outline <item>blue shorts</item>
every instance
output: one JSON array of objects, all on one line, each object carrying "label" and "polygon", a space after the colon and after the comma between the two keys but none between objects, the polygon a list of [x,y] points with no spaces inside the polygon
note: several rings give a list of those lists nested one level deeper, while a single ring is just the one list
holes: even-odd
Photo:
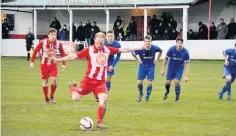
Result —
[{"label": "blue shorts", "polygon": [[147,76],[147,80],[149,81],[153,81],[154,79],[155,69],[155,65],[146,66],[142,64],[139,64],[138,71],[138,75],[137,80],[144,80]]},{"label": "blue shorts", "polygon": [[107,76],[111,76],[115,75],[115,66],[111,72],[109,71],[107,71]]},{"label": "blue shorts", "polygon": [[224,74],[223,78],[225,78],[227,76],[231,76],[232,80],[235,80],[236,76],[236,70],[233,70],[236,68],[232,68],[225,66],[224,67]]},{"label": "blue shorts", "polygon": [[180,68],[176,70],[168,69],[167,71],[166,80],[171,80],[175,79],[180,81],[181,80],[184,69],[184,67]]}]

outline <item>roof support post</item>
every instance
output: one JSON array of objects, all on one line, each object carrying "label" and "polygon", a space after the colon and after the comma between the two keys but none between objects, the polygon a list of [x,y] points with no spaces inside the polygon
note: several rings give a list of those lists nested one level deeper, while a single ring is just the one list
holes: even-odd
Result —
[{"label": "roof support post", "polygon": [[105,9],[106,17],[106,32],[109,31],[110,19],[110,10],[109,9]]},{"label": "roof support post", "polygon": [[69,33],[69,38],[70,44],[72,47],[73,35],[73,10],[69,9],[69,22],[70,26],[69,24],[70,28]]},{"label": "roof support post", "polygon": [[[146,7],[144,10],[144,35],[143,36],[146,36],[147,34],[147,25],[148,21],[147,23],[148,10]],[[144,38],[145,37],[143,37],[143,38]]]},{"label": "roof support post", "polygon": [[187,29],[188,23],[188,8],[183,8],[183,19],[182,17],[183,21],[182,19],[183,25],[183,33],[182,38],[183,36],[184,45],[188,44],[187,43],[187,35],[188,27]]},{"label": "roof support post", "polygon": [[33,11],[33,31],[35,39],[34,42],[34,47],[35,47],[37,43],[36,44],[37,34],[37,11],[35,8]]}]

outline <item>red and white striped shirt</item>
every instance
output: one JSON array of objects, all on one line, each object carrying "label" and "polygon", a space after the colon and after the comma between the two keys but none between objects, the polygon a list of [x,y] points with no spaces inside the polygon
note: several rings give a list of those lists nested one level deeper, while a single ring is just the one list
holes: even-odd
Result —
[{"label": "red and white striped shirt", "polygon": [[[56,62],[50,61],[48,60],[49,56],[48,58],[48,51],[51,50],[52,50],[53,53],[52,53],[55,57],[56,55],[56,51],[57,53],[58,49],[61,55],[61,57],[64,57],[65,55],[65,53],[61,43],[57,40],[53,43],[50,43],[50,42],[47,37],[46,39],[41,40],[37,46],[36,47],[33,53],[31,60],[31,62],[35,62],[34,61],[38,52],[41,50],[42,52],[40,56],[40,60],[41,64],[52,64]],[[62,62],[63,65],[65,65],[65,62]]]},{"label": "red and white striped shirt", "polygon": [[106,80],[107,76],[107,66],[109,55],[111,55],[115,54],[119,52],[119,48],[116,48],[104,46],[103,48],[99,50],[94,46],[89,46],[89,47],[84,49],[81,51],[77,53],[78,58],[83,59],[81,58],[86,58],[88,63],[87,71],[85,77],[85,79],[102,80]]}]

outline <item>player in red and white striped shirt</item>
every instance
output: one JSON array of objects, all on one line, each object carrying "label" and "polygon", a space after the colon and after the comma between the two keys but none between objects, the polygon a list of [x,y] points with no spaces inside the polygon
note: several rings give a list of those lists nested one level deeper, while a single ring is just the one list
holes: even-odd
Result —
[{"label": "player in red and white striped shirt", "polygon": [[106,105],[108,94],[107,88],[106,86],[107,70],[108,68],[107,63],[109,55],[115,54],[119,52],[131,52],[135,50],[140,50],[144,48],[142,47],[134,49],[126,48],[116,48],[104,46],[105,38],[105,34],[100,32],[95,35],[94,43],[96,43],[94,45],[84,49],[76,54],[77,53],[73,53],[65,57],[58,59],[54,57],[54,58],[51,59],[57,61],[62,61],[73,60],[77,58],[86,58],[88,63],[87,71],[85,76],[83,80],[77,88],[75,83],[71,83],[70,86],[70,96],[71,94],[73,100],[75,101],[79,101],[81,97],[81,96],[86,95],[92,92],[93,91],[97,94],[98,94],[99,101],[99,105],[97,115],[97,123],[96,123],[98,128],[107,128],[102,122],[104,116],[106,111]]},{"label": "player in red and white striped shirt", "polygon": [[[56,82],[57,74],[57,64],[55,61],[49,60],[50,57],[55,56],[56,56],[56,53],[58,50],[63,58],[65,55],[62,45],[56,38],[57,36],[57,30],[53,28],[50,28],[48,34],[48,38],[45,39],[40,41],[40,42],[36,47],[33,53],[31,60],[30,67],[31,69],[34,68],[34,63],[36,56],[38,52],[42,51],[41,55],[40,56],[40,64],[41,72],[43,83],[42,87],[44,95],[45,100],[45,104],[49,102],[49,99],[52,103],[56,103],[54,95],[57,86]],[[51,84],[51,88],[50,99],[48,97],[48,79],[50,76],[52,80]],[[65,67],[65,62],[66,61],[62,62],[62,68],[64,71]]]}]

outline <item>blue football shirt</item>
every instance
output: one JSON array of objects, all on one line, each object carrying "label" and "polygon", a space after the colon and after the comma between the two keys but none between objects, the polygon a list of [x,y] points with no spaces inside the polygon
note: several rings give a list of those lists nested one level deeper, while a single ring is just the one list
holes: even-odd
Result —
[{"label": "blue football shirt", "polygon": [[158,52],[162,52],[162,49],[159,47],[155,45],[151,45],[151,48],[149,50],[145,49],[136,51],[133,52],[133,55],[139,55],[139,56],[141,60],[143,65],[154,65],[153,62],[155,58],[155,54]]},{"label": "blue football shirt", "polygon": [[[109,56],[108,62],[108,66],[112,66],[111,65],[114,67],[119,60],[120,58],[120,53],[116,55],[118,56],[115,57],[115,54]],[[104,44],[106,46],[108,46],[116,48],[121,48],[121,46],[119,42],[114,40],[110,45],[107,40],[106,40]],[[114,58],[119,57],[116,59]]]},{"label": "blue football shirt", "polygon": [[225,54],[228,58],[229,66],[232,67],[236,67],[236,50],[234,49],[228,49],[224,51],[224,56]]},{"label": "blue football shirt", "polygon": [[168,69],[176,70],[182,67],[183,69],[185,64],[185,63],[189,63],[190,62],[190,58],[189,53],[187,49],[183,47],[183,49],[179,51],[178,51],[176,46],[172,46],[172,48],[171,46],[167,52],[166,57],[170,59],[169,60]]}]

